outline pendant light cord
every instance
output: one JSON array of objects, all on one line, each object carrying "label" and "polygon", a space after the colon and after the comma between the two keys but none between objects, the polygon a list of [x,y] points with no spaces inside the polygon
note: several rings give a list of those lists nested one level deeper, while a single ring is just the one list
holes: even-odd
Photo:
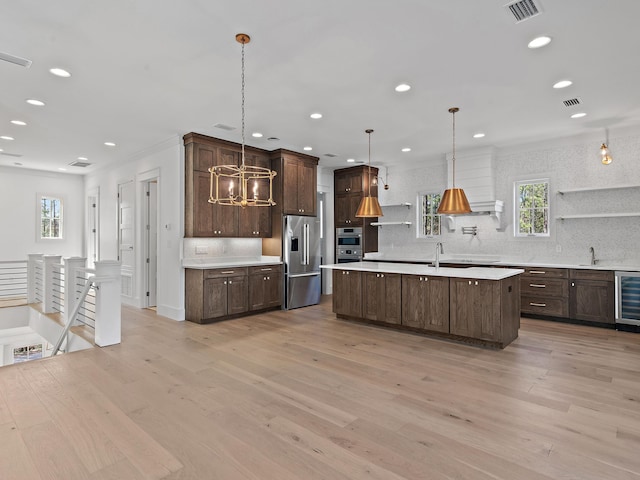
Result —
[{"label": "pendant light cord", "polygon": [[455,153],[455,143],[456,145],[455,138],[455,111],[453,111],[452,113],[453,135],[452,157],[452,187],[455,188],[455,164],[456,160]]},{"label": "pendant light cord", "polygon": [[368,156],[369,160],[368,165],[368,191],[369,195],[367,196],[371,197],[371,164],[370,166],[371,160],[371,131],[370,131],[368,132],[367,132],[369,136],[369,143],[368,141],[369,147]]},{"label": "pendant light cord", "polygon": [[241,156],[242,165],[244,168],[245,162],[245,45],[246,41],[242,41],[242,49],[241,72],[241,127],[242,145]]}]

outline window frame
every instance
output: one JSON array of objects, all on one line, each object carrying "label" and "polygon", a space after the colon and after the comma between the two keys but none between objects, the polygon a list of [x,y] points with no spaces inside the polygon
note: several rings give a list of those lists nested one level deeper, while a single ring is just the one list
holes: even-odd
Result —
[{"label": "window frame", "polygon": [[[551,193],[549,178],[536,178],[538,179],[516,180],[514,183],[513,193],[514,203],[514,238],[551,238]],[[547,220],[546,225],[547,229],[546,232],[536,233],[537,232],[524,233],[520,231],[520,215],[522,210],[520,207],[520,187],[527,185],[539,185],[542,184],[546,184],[546,206],[539,208],[533,208],[527,209],[533,212],[537,210],[542,210],[546,208],[546,216]]]},{"label": "window frame", "polygon": [[[64,240],[64,209],[65,199],[63,195],[55,194],[49,194],[39,193],[37,196],[36,211],[37,209],[36,222],[36,237],[37,241],[45,242],[56,241],[60,241]],[[59,236],[53,237],[42,236],[42,223],[44,219],[53,220],[53,217],[44,217],[42,214],[42,202],[46,199],[59,201],[59,214],[57,218],[59,222]]]},{"label": "window frame", "polygon": [[[416,222],[417,227],[416,230],[416,238],[430,239],[434,238],[438,238],[442,236],[442,232],[443,224],[442,215],[436,213],[439,203],[442,198],[442,191],[424,191],[417,194],[416,206],[417,204],[416,213],[417,217]],[[423,210],[424,204],[424,197],[429,196],[434,196],[436,195],[440,197],[438,204],[434,206],[432,213],[425,214]],[[431,217],[433,222],[437,222],[438,226],[438,233],[425,234],[425,217]]]}]

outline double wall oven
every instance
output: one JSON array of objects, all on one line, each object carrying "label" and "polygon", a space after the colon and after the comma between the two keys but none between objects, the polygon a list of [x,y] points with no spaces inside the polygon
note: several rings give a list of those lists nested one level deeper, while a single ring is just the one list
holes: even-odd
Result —
[{"label": "double wall oven", "polygon": [[362,227],[350,227],[346,228],[336,228],[336,263],[346,263],[362,261],[363,256],[362,233]]}]

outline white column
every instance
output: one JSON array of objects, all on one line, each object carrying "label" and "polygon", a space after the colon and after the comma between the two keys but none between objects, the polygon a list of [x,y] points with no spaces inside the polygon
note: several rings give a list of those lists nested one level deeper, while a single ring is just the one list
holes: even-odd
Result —
[{"label": "white column", "polygon": [[27,303],[31,304],[36,302],[36,281],[37,283],[36,274],[36,266],[37,262],[42,260],[43,254],[28,254],[27,275]]},{"label": "white column", "polygon": [[42,305],[43,313],[51,313],[55,312],[54,305],[54,284],[53,286],[54,270],[53,265],[60,263],[61,255],[44,255],[43,258],[43,303]]},{"label": "white column", "polygon": [[76,275],[78,269],[86,267],[86,258],[80,257],[69,257],[64,259],[65,284],[64,307],[65,324],[69,321],[69,317],[74,309],[77,302],[76,293]]},{"label": "white column", "polygon": [[95,262],[96,277],[98,278],[98,284],[96,292],[95,337],[95,343],[99,346],[106,346],[121,343],[121,263],[117,261],[107,261]]}]

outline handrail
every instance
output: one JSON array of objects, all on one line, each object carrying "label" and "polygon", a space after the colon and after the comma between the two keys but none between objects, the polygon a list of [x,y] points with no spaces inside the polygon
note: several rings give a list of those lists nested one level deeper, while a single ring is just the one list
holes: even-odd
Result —
[{"label": "handrail", "polygon": [[80,301],[77,302],[71,314],[68,319],[68,321],[65,325],[63,331],[60,336],[53,349],[51,356],[55,356],[59,352],[60,348],[70,329],[77,315],[86,296],[91,288],[94,284],[94,278],[88,279],[80,297],[79,296]]}]

